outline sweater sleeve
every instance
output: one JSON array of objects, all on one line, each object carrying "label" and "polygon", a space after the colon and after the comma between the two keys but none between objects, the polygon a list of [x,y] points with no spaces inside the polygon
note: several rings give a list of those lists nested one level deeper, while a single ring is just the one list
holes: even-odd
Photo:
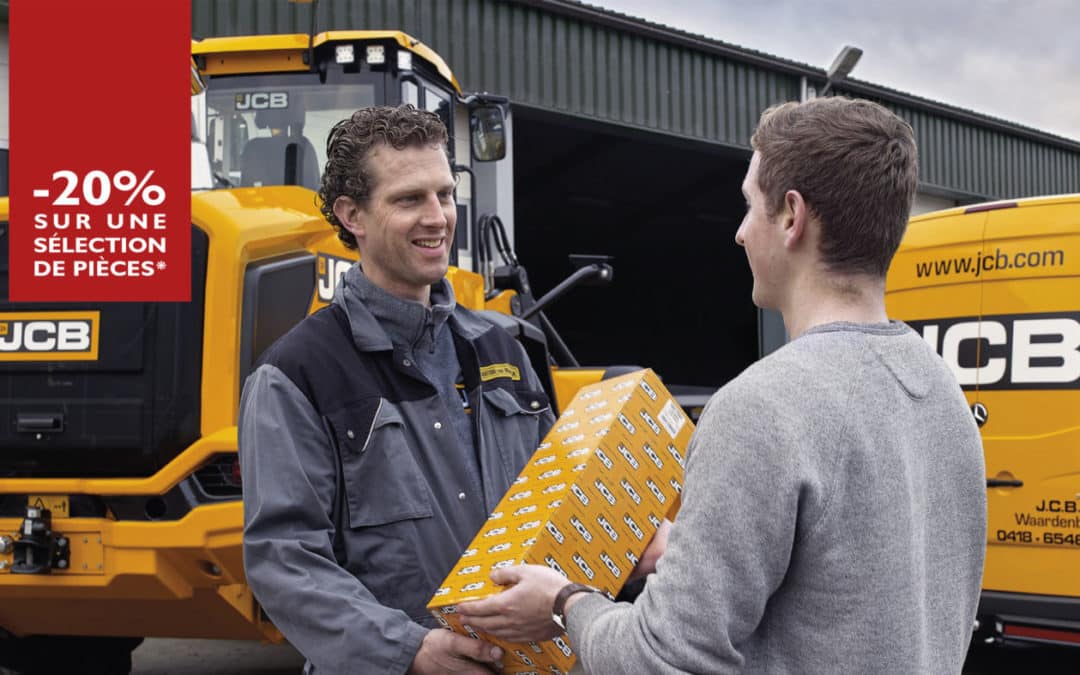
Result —
[{"label": "sweater sleeve", "polygon": [[244,559],[247,580],[259,602],[282,633],[313,664],[315,673],[405,673],[428,630],[411,621],[404,612],[381,605],[360,581],[336,562],[333,550],[333,503],[337,490],[335,455],[318,415],[304,395],[281,370],[264,364],[248,379],[242,396],[239,435],[245,520]]},{"label": "sweater sleeve", "polygon": [[786,417],[770,397],[736,380],[716,394],[705,409],[689,446],[682,507],[671,533],[667,549],[635,604],[613,603],[597,595],[586,596],[572,606],[568,616],[569,635],[586,672],[717,673],[738,671],[744,661],[738,647],[757,629],[771,594],[782,584],[791,557],[799,508],[798,459],[794,451],[798,432],[781,421]]}]

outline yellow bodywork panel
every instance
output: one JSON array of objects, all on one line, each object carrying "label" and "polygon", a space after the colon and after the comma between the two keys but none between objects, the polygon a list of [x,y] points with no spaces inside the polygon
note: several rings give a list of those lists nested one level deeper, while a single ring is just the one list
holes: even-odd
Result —
[{"label": "yellow bodywork panel", "polygon": [[[53,518],[52,529],[71,540],[70,568],[45,575],[15,575],[0,571],[0,593],[6,600],[0,607],[0,625],[17,634],[66,633],[75,625],[83,634],[191,637],[280,640],[278,631],[260,619],[257,606],[243,582],[241,545],[242,527],[242,506],[240,502],[203,505],[177,521],[135,522],[88,518]],[[20,519],[0,519],[0,531],[17,531]],[[10,553],[0,559],[10,563]]]},{"label": "yellow bodywork panel", "polygon": [[551,366],[551,372],[558,408],[561,412],[572,400],[581,387],[601,381],[606,373],[604,368],[562,368]]},{"label": "yellow bodywork panel", "polygon": [[1066,195],[963,209],[953,209],[914,218],[887,277],[888,315],[911,323],[955,371],[970,405],[978,404],[986,422],[981,427],[988,479],[1023,483],[988,488],[988,548],[983,580],[984,590],[1080,598],[1080,575],[1074,573],[1080,563],[1080,195]]},{"label": "yellow bodywork panel", "polygon": [[488,310],[498,311],[505,314],[510,315],[514,314],[511,304],[513,298],[517,296],[516,291],[510,290],[503,290],[492,298],[486,301],[484,308]]},{"label": "yellow bodywork panel", "polygon": [[211,191],[192,195],[192,219],[194,224],[208,234],[209,242],[205,295],[205,316],[203,346],[203,367],[201,431],[205,435],[226,427],[235,426],[241,384],[238,378],[241,307],[244,273],[249,262],[308,249],[312,242],[324,235],[329,227],[314,203],[314,195],[310,190],[293,186],[282,186]]},{"label": "yellow bodywork panel", "polygon": [[[304,63],[304,55],[308,50],[310,37],[305,34],[272,35],[210,38],[192,41],[192,54],[205,58],[203,73],[209,75],[243,74],[261,72],[309,71],[310,66]],[[384,41],[393,40],[401,47],[430,63],[445,80],[460,94],[460,85],[444,60],[428,46],[416,39],[400,31],[330,31],[315,35],[312,44],[315,48],[327,43]]]},{"label": "yellow bodywork panel", "polygon": [[0,494],[27,494],[41,496],[64,496],[72,494],[107,495],[159,495],[165,493],[201,466],[215,454],[237,451],[237,432],[235,425],[217,431],[200,438],[152,476],[139,478],[0,478]]}]

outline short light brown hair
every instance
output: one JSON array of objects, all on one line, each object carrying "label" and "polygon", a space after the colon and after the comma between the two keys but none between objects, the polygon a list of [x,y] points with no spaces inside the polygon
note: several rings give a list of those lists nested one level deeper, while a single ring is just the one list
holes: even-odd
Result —
[{"label": "short light brown hair", "polygon": [[917,151],[911,126],[886,108],[872,101],[829,96],[800,103],[789,102],[771,107],[763,113],[750,144],[759,153],[758,186],[765,196],[768,215],[773,218],[783,205],[786,191],[797,190],[821,224],[820,255],[830,270],[842,273],[861,273],[884,276],[905,231],[917,182]]},{"label": "short light brown hair", "polygon": [[319,192],[322,213],[336,230],[339,238],[347,248],[357,249],[356,237],[341,223],[333,211],[334,203],[340,196],[348,196],[361,206],[365,206],[375,187],[369,163],[373,150],[381,144],[399,150],[411,147],[441,147],[445,152],[448,144],[448,133],[441,119],[435,113],[419,110],[410,104],[395,107],[380,106],[358,109],[352,116],[337,123],[327,135],[327,159]]}]

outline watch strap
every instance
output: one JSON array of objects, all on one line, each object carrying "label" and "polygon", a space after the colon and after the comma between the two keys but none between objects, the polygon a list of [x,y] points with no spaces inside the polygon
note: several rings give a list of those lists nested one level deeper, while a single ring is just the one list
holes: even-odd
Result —
[{"label": "watch strap", "polygon": [[600,592],[597,588],[583,584],[577,583],[569,583],[561,588],[557,594],[554,601],[552,611],[552,620],[564,630],[566,630],[565,621],[565,606],[568,599],[573,595],[584,592]]}]

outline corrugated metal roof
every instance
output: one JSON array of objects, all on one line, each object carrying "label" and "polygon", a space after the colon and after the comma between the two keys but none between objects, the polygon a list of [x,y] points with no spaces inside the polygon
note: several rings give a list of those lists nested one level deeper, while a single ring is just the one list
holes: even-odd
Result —
[{"label": "corrugated metal roof", "polygon": [[[576,0],[505,0],[524,4],[545,7],[554,11],[561,11],[622,29],[646,33],[657,39],[670,39],[707,49],[718,50],[725,56],[738,60],[744,59],[780,71],[817,80],[822,86],[826,80],[825,69],[763,52],[718,39]],[[1043,142],[1059,142],[1071,149],[1080,151],[1080,142],[1075,140],[966,108],[936,101],[910,93],[849,77],[844,82],[844,90],[853,95],[888,100],[914,107],[925,107],[939,114],[955,116],[959,119],[1003,128],[1011,133],[1028,134]]]},{"label": "corrugated metal roof", "polygon": [[[447,60],[464,89],[505,94],[516,104],[662,134],[745,149],[760,112],[770,104],[798,98],[801,76],[824,85],[825,73],[820,69],[571,0],[421,0],[324,0],[318,6],[318,29],[400,29],[424,41]],[[1080,143],[984,115],[857,80],[847,80],[837,91],[878,100],[902,115],[915,127],[921,153],[920,168],[924,188],[951,196],[978,199],[1080,191]],[[193,0],[193,34],[206,36],[308,31],[310,6],[258,0]]]}]

